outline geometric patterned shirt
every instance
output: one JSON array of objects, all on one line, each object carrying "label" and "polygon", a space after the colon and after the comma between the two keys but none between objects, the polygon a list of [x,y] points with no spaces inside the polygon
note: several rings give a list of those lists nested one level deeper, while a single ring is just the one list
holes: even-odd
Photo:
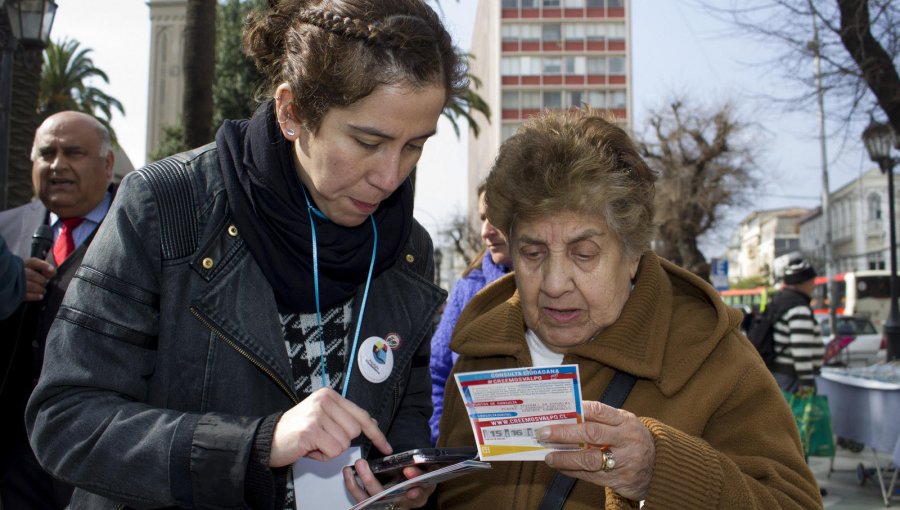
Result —
[{"label": "geometric patterned shirt", "polygon": [[[352,313],[352,298],[343,304],[322,312],[322,331],[324,335],[325,356],[323,356],[316,313],[286,313],[280,315],[285,345],[291,363],[294,389],[301,401],[322,387],[323,370],[327,385],[338,392],[342,391],[348,347],[348,335]],[[293,478],[290,474],[287,479],[287,487],[285,501],[285,510],[296,510],[293,486]]]},{"label": "geometric patterned shirt", "polygon": [[[323,360],[326,384],[337,391],[341,391],[346,360],[348,333],[352,316],[352,298],[343,304],[322,312],[322,327],[321,331],[324,335],[324,342],[320,341],[320,332],[317,322],[316,313],[292,313],[280,314],[286,349],[292,365],[294,389],[301,401],[322,387]],[[324,344],[325,355],[321,352]]]},{"label": "geometric patterned shirt", "polygon": [[800,305],[792,308],[783,313],[775,323],[773,328],[774,350],[776,354],[775,365],[780,366],[784,369],[792,370],[798,379],[799,385],[805,387],[814,386],[815,377],[822,365],[825,352],[825,348],[821,335],[820,328],[811,308],[805,305]]}]

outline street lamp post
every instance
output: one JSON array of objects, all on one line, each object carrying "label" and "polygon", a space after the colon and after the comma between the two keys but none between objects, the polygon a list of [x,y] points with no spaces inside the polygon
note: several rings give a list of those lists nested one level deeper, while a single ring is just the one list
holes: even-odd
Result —
[{"label": "street lamp post", "polygon": [[898,309],[897,252],[895,223],[894,178],[893,169],[896,161],[891,157],[891,148],[897,144],[896,135],[891,126],[872,120],[863,132],[863,140],[870,159],[878,164],[882,174],[886,173],[888,178],[889,228],[890,256],[890,305],[889,314],[884,326],[884,332],[887,342],[887,360],[893,360],[900,358],[900,309]]},{"label": "street lamp post", "polygon": [[0,67],[0,210],[6,209],[6,202],[9,162],[9,134],[13,73],[13,60],[16,47],[20,42],[23,46],[45,48],[49,41],[49,36],[55,16],[57,5],[53,0],[0,0],[0,15],[8,17],[10,32],[0,34],[0,43],[2,47]]}]

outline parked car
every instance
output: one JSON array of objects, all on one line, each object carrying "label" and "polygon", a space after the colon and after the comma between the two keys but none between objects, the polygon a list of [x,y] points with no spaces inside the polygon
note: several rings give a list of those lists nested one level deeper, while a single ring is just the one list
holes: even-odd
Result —
[{"label": "parked car", "polygon": [[825,360],[827,364],[860,365],[870,365],[886,359],[886,342],[876,326],[869,318],[858,316],[836,316],[837,336],[831,332],[829,315],[817,315],[826,349]]}]

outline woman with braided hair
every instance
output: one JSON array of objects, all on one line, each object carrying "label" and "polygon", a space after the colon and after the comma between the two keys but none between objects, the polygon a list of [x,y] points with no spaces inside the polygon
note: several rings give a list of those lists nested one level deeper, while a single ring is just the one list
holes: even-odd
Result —
[{"label": "woman with braided hair", "polygon": [[[421,0],[281,0],[248,19],[243,38],[245,48],[266,78],[260,106],[250,120],[224,122],[213,143],[154,163],[128,175],[71,286],[48,339],[45,367],[27,411],[28,433],[41,464],[54,475],[76,486],[72,508],[309,508],[338,506],[314,501],[356,501],[382,489],[362,459],[428,445],[431,407],[428,367],[432,318],[446,294],[433,284],[432,242],[412,216],[414,191],[408,178],[446,105],[466,88],[465,70],[439,17]],[[398,504],[412,509],[423,505],[430,491],[416,489]],[[313,468],[332,473],[310,485]],[[359,481],[342,467],[355,461]]]}]

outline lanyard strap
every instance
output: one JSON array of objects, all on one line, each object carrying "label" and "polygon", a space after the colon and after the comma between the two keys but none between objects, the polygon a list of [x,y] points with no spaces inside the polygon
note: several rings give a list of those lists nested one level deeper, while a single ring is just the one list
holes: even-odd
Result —
[{"label": "lanyard strap", "polygon": [[[311,204],[304,187],[302,188],[307,205],[311,227],[314,277],[314,286],[317,324],[322,362],[321,377],[322,387],[328,387],[326,376],[326,366],[327,362],[324,339],[324,329],[322,325],[319,291],[317,238],[313,214],[326,221],[330,221],[325,214]],[[377,250],[378,238],[377,228],[374,218],[371,214],[369,217],[373,230],[374,239],[370,264],[354,337],[348,359],[352,360],[355,355],[373,273]],[[353,363],[348,363],[342,390],[342,397],[346,398]]]}]

